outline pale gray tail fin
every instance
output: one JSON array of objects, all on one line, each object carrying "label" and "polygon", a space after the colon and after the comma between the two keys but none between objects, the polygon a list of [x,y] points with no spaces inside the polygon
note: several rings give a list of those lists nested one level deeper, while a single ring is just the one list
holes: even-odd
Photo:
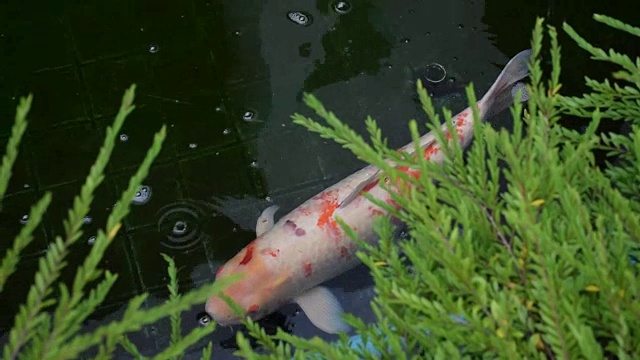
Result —
[{"label": "pale gray tail fin", "polygon": [[531,57],[531,49],[527,49],[514,56],[507,64],[494,83],[478,103],[481,120],[501,112],[513,104],[516,95],[519,90],[522,90],[521,101],[528,101],[528,94],[524,83],[518,82],[529,75],[528,65]]}]

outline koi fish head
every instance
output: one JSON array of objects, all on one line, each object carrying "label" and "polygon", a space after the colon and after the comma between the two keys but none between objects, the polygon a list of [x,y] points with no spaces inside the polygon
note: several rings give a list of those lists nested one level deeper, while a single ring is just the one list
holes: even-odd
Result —
[{"label": "koi fish head", "polygon": [[[220,268],[216,275],[216,280],[234,274],[242,273],[243,277],[222,291],[223,296],[213,296],[208,299],[205,305],[205,310],[214,321],[220,325],[226,326],[240,323],[245,316],[249,316],[252,320],[257,320],[270,313],[281,303],[277,298],[279,292],[278,288],[282,281],[282,276],[277,277],[275,272],[271,271],[261,256],[253,256],[254,246],[251,244]],[[226,297],[236,303],[245,314],[239,314],[230,307],[223,297]]]}]

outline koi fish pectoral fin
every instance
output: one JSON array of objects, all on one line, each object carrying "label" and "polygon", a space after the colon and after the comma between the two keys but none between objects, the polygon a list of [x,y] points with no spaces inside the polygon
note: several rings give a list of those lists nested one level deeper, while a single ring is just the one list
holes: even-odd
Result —
[{"label": "koi fish pectoral fin", "polygon": [[304,293],[292,300],[300,306],[311,322],[313,324],[320,329],[328,333],[335,334],[341,332],[349,332],[350,326],[343,321],[341,317],[343,312],[341,304],[332,292],[324,286],[317,286],[304,292]]},{"label": "koi fish pectoral fin", "polygon": [[339,208],[343,208],[357,198],[365,188],[374,182],[378,180],[377,177],[381,171],[379,169],[366,179],[358,184],[352,191],[349,195],[342,200],[339,205]]},{"label": "koi fish pectoral fin", "polygon": [[274,217],[275,214],[279,208],[277,205],[272,205],[264,210],[259,217],[257,221],[256,228],[256,234],[258,238],[260,236],[272,228],[275,224]]}]

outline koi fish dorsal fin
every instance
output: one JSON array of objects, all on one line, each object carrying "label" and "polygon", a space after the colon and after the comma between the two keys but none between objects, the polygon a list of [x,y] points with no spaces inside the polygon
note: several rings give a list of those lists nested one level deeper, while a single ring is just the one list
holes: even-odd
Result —
[{"label": "koi fish dorsal fin", "polygon": [[293,300],[299,305],[312,323],[320,329],[328,333],[335,334],[341,332],[349,332],[350,326],[343,321],[341,317],[343,312],[341,305],[333,293],[325,287],[321,286],[317,286],[304,292]]},{"label": "koi fish dorsal fin", "polygon": [[274,217],[275,214],[279,208],[277,205],[272,205],[264,210],[259,217],[257,221],[256,228],[256,234],[258,238],[260,236],[272,228],[275,224]]},{"label": "koi fish dorsal fin", "polygon": [[370,176],[358,184],[356,186],[341,202],[339,205],[339,208],[342,208],[346,206],[359,196],[363,190],[370,184],[377,180],[378,174],[382,171],[378,169]]},{"label": "koi fish dorsal fin", "polygon": [[[378,181],[378,175],[382,172],[378,168],[372,175],[368,177],[357,185],[339,204],[339,208],[345,207],[359,196],[365,188],[373,183]],[[425,150],[429,146],[436,141],[435,133],[432,131],[427,134],[421,138],[420,145],[421,150]],[[405,151],[409,154],[413,154],[415,149],[413,143],[411,143],[400,149],[401,151]],[[392,163],[391,160],[387,162]]]}]

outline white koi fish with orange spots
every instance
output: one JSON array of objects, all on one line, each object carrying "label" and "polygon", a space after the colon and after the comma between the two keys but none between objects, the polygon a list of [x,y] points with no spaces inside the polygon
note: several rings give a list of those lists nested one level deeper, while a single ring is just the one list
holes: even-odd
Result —
[{"label": "white koi fish with orange spots", "polygon": [[[361,261],[354,255],[358,247],[341,229],[334,217],[339,217],[356,232],[359,238],[373,244],[379,240],[373,228],[376,215],[385,216],[389,213],[361,195],[365,192],[387,203],[392,203],[391,195],[379,185],[378,169],[370,165],[321,192],[275,222],[274,215],[278,208],[273,206],[264,210],[257,222],[256,231],[257,238],[244,248],[217,271],[216,280],[237,273],[244,273],[244,277],[225,290],[224,294],[234,301],[245,311],[245,315],[257,320],[274,311],[286,303],[293,302],[297,303],[315,326],[328,333],[336,333],[349,330],[348,325],[342,321],[342,307],[334,295],[322,283],[356,266]],[[528,76],[528,64],[531,54],[530,50],[524,50],[509,61],[492,86],[477,104],[481,121],[505,109],[513,102],[516,91],[522,89],[522,102],[527,99],[524,84],[518,81]],[[206,312],[220,325],[238,324],[241,320],[220,296],[212,296],[205,304]],[[452,119],[461,146],[466,148],[472,139],[474,123],[471,109],[467,108]],[[443,155],[436,142],[434,133],[430,132],[420,138],[423,155],[428,160],[442,163]],[[409,153],[414,153],[414,144],[410,143],[400,149]],[[441,128],[447,133],[446,123]]]}]

